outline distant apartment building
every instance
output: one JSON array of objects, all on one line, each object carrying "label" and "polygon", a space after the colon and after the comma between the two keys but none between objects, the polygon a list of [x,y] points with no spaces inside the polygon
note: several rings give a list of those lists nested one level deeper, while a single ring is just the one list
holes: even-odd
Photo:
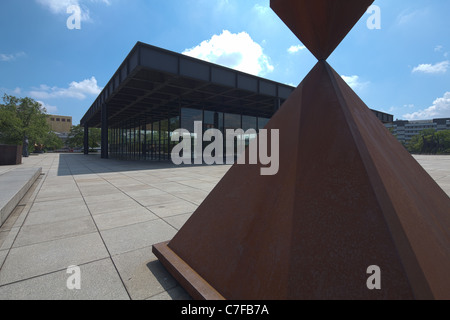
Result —
[{"label": "distant apartment building", "polygon": [[72,117],[68,116],[50,115],[48,115],[47,120],[47,121],[50,126],[52,131],[65,143],[68,138],[70,132],[72,127]]},{"label": "distant apartment building", "polygon": [[413,136],[418,135],[422,131],[428,129],[433,129],[436,131],[450,130],[450,118],[439,118],[441,119],[426,120],[414,121],[398,120],[384,125],[391,130],[400,142],[405,143],[409,142]]},{"label": "distant apartment building", "polygon": [[66,134],[70,133],[72,126],[72,117],[66,116],[49,115],[47,119],[52,131],[56,133],[65,134]]}]

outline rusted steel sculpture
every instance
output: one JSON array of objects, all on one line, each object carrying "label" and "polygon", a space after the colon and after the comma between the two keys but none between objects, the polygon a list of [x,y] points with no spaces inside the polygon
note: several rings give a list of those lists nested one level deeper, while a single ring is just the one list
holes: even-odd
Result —
[{"label": "rusted steel sculpture", "polygon": [[[171,242],[154,245],[154,253],[181,284],[195,299],[398,299],[450,299],[450,198],[387,130],[326,60],[374,0],[272,0],[270,5],[319,61],[265,128],[280,130],[280,170],[276,176],[261,176],[259,165],[234,165]],[[381,289],[368,286],[370,266],[378,266]]]}]

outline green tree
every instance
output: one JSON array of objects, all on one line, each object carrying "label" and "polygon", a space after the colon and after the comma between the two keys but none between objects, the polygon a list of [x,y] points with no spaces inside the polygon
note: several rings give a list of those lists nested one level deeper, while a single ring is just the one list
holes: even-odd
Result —
[{"label": "green tree", "polygon": [[423,141],[421,136],[420,135],[416,135],[411,138],[411,139],[407,144],[407,148],[409,152],[414,153],[421,153],[423,146]]},{"label": "green tree", "polygon": [[437,132],[436,130],[432,129],[427,129],[412,137],[407,146],[408,150],[413,153],[430,154],[437,154],[450,153],[450,130],[446,130]]},{"label": "green tree", "polygon": [[[71,131],[67,140],[66,143],[70,148],[80,148],[84,146],[84,128],[79,125],[72,127]],[[89,137],[89,148],[92,149],[96,148],[100,146],[101,136],[101,129],[97,128],[89,128],[88,139]]]},{"label": "green tree", "polygon": [[399,136],[396,134],[394,134],[395,129],[391,127],[392,128],[388,128],[388,131],[396,138]]},{"label": "green tree", "polygon": [[437,143],[435,138],[436,130],[434,129],[426,129],[422,131],[421,131],[419,135],[421,136],[422,140],[422,146],[421,153],[424,154],[435,154],[437,150]]},{"label": "green tree", "polygon": [[445,131],[440,131],[436,133],[436,139],[438,142],[438,153],[442,154],[443,153],[450,153],[450,130],[443,130]]},{"label": "green tree", "polygon": [[56,133],[52,132],[49,132],[45,138],[43,142],[44,148],[45,150],[52,151],[60,149],[64,146],[63,140],[59,138]]},{"label": "green tree", "polygon": [[15,109],[8,105],[8,106],[4,105],[0,105],[0,143],[13,145],[22,144],[22,140],[23,138],[21,130],[21,122],[19,118]]},{"label": "green tree", "polygon": [[50,132],[50,128],[46,119],[46,110],[37,102],[30,98],[19,98],[5,94],[3,98],[4,105],[0,105],[0,143],[22,145],[26,136],[29,141],[29,148],[32,148],[36,144],[42,144],[42,143]]},{"label": "green tree", "polygon": [[72,127],[70,132],[66,141],[66,145],[71,148],[78,148],[83,147],[84,143],[84,129],[79,125]]}]

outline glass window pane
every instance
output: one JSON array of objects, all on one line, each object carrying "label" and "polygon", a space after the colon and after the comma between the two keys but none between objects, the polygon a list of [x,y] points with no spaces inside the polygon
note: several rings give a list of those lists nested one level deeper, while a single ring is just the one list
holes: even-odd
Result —
[{"label": "glass window pane", "polygon": [[160,141],[161,145],[161,149],[160,147],[161,153],[161,160],[167,160],[168,158],[168,127],[169,123],[168,120],[164,120],[160,122],[161,128],[161,133],[160,131],[161,137]]},{"label": "glass window pane", "polygon": [[245,132],[246,131],[250,129],[254,129],[256,132],[257,126],[257,119],[256,117],[244,116],[242,118],[242,128]]},{"label": "glass window pane", "polygon": [[230,129],[241,129],[241,115],[237,114],[231,114],[225,113],[225,130]]},{"label": "glass window pane", "polygon": [[257,117],[243,116],[242,121],[243,128],[242,128],[246,133],[243,138],[245,139],[245,145],[248,146],[251,140],[255,139],[257,136]]},{"label": "glass window pane", "polygon": [[201,110],[194,109],[182,108],[181,113],[181,128],[185,129],[192,133],[194,132],[194,122],[197,121],[203,121],[203,111]]},{"label": "glass window pane", "polygon": [[258,118],[258,128],[259,130],[264,129],[264,128],[270,120],[271,119],[265,118]]},{"label": "glass window pane", "polygon": [[171,133],[176,130],[180,128],[180,118],[178,115],[177,117],[171,118],[170,121],[170,131]]},{"label": "glass window pane", "polygon": [[215,116],[215,112],[209,111],[204,111],[204,121],[203,119],[204,129],[205,131],[209,129],[215,128],[215,124],[214,120]]}]

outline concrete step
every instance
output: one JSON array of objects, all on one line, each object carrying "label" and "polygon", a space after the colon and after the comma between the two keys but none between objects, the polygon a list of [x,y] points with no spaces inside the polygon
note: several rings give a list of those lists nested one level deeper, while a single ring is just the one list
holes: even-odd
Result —
[{"label": "concrete step", "polygon": [[26,193],[42,172],[42,168],[18,168],[6,172],[0,175],[0,227],[5,222],[11,213],[19,203]]}]

